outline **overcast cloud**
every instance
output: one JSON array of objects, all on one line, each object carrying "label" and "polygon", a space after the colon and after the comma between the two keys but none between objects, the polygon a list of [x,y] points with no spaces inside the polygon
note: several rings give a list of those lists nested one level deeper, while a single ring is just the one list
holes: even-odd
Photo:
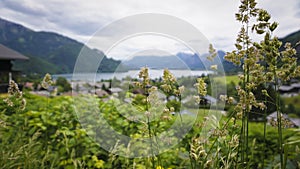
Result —
[{"label": "overcast cloud", "polygon": [[[41,31],[51,31],[59,33],[85,43],[93,36],[96,31],[114,21],[131,15],[145,13],[154,13],[167,14],[181,19],[191,24],[201,31],[216,48],[227,51],[232,50],[236,35],[239,30],[239,23],[235,21],[234,15],[239,4],[239,0],[153,0],[149,1],[135,0],[89,0],[85,1],[63,0],[49,0],[45,1],[37,0],[0,0],[0,17],[11,21],[19,23],[34,30]],[[265,8],[271,13],[273,20],[279,22],[280,26],[276,32],[277,36],[282,37],[300,29],[300,4],[299,0],[259,0],[259,6]],[[139,38],[139,42],[131,40],[127,41],[128,45],[123,44],[119,47],[119,51],[115,50],[111,56],[117,58],[126,52],[136,51],[133,48],[145,41],[149,41],[149,38]],[[174,49],[174,53],[182,49],[176,44],[172,44],[168,50]]]}]

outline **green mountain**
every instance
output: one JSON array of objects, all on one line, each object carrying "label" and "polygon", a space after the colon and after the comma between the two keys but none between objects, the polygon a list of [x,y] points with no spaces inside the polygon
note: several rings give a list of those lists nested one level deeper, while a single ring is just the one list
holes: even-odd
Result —
[{"label": "green mountain", "polygon": [[[56,33],[40,31],[41,32],[34,31],[23,26],[0,18],[0,43],[10,48],[15,50],[24,55],[29,57],[30,61],[15,61],[14,66],[15,70],[21,70],[26,73],[36,73],[40,74],[49,73],[53,74],[64,73],[72,73],[78,55],[83,47],[92,56],[104,57],[98,69],[98,72],[114,72],[118,67],[118,70],[124,70],[128,69],[120,62],[106,57],[103,53],[85,46],[80,42]],[[188,66],[192,69],[203,69],[203,65],[200,60],[192,55],[178,53],[177,56],[180,60],[172,60],[172,62],[167,61],[171,59],[166,58],[162,59],[160,56],[158,60],[152,57],[149,61],[149,56],[147,61],[143,60],[133,60],[136,64],[124,61],[125,64],[132,68],[137,68],[144,64],[155,68],[166,67],[167,64],[169,68],[178,69]],[[300,40],[300,30],[280,39],[284,43],[291,42],[297,51],[298,62],[300,63],[300,44],[296,45]],[[233,65],[223,60],[224,51],[218,52],[219,56],[222,61],[224,68],[226,72],[235,71],[237,68]],[[152,66],[150,61],[154,59],[155,60]],[[90,63],[86,63],[87,68]]]},{"label": "green mountain", "polygon": [[[56,33],[48,32],[40,32],[34,31],[23,26],[0,18],[0,43],[30,58],[30,61],[15,61],[14,65],[14,69],[21,70],[26,73],[36,73],[40,74],[49,73],[55,74],[62,73],[72,73],[77,57],[84,46],[84,44],[67,37],[61,35]],[[90,48],[86,47],[87,52],[94,56],[104,57],[99,67],[98,72],[112,72],[120,65],[121,61],[110,59],[98,51]]]},{"label": "green mountain", "polygon": [[298,62],[300,65],[300,30],[298,31],[288,35],[285,37],[280,39],[283,43],[283,47],[286,42],[287,42],[291,43],[294,48],[295,48],[297,52]]}]

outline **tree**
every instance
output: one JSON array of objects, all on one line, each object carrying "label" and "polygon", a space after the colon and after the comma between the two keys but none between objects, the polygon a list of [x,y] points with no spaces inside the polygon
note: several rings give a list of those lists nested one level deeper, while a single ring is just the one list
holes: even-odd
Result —
[{"label": "tree", "polygon": [[71,85],[67,80],[66,78],[62,77],[58,77],[56,81],[56,85],[58,88],[58,92],[66,92],[71,90],[72,89]]}]

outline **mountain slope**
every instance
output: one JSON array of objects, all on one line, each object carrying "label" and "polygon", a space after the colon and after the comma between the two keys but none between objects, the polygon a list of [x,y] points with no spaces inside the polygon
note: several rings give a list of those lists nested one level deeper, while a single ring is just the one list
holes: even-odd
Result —
[{"label": "mountain slope", "polygon": [[[37,32],[29,29],[21,25],[14,23],[10,22],[0,18],[0,43],[10,48],[15,50],[24,55],[29,57],[31,59],[29,61],[25,62],[16,61],[13,68],[24,71],[26,73],[72,73],[77,58],[84,44],[67,37],[60,35],[56,33],[46,32]],[[109,59],[105,56],[99,67],[99,71],[105,72],[109,72],[114,71],[121,62]],[[97,51],[87,48],[92,54],[100,56]]]},{"label": "mountain slope", "polygon": [[283,47],[286,42],[287,42],[291,43],[294,48],[295,48],[297,52],[298,62],[300,65],[300,29],[299,31],[292,33],[283,38],[279,39],[279,40],[283,42]]},{"label": "mountain slope", "polygon": [[174,56],[136,56],[131,59],[127,61],[125,61],[122,63],[132,69],[139,69],[146,66],[153,69],[162,69],[166,68],[171,69],[186,69],[187,67],[184,62],[181,61],[178,57]]},{"label": "mountain slope", "polygon": [[192,54],[180,52],[175,55],[179,58],[191,69],[205,70],[205,66],[204,65],[197,54]]},{"label": "mountain slope", "polygon": [[[166,68],[173,69],[182,69],[201,70],[210,69],[211,61],[210,61],[206,59],[207,54],[203,54],[203,55],[199,57],[197,54],[194,54],[181,52],[176,54],[176,56],[136,56],[129,60],[123,62],[124,64],[125,65],[132,69],[138,69],[145,66],[156,69],[162,69]],[[218,51],[218,56],[224,68],[225,72],[233,72],[238,70],[238,67],[237,67],[231,63],[225,60],[224,61],[225,52],[223,51]],[[205,68],[204,64],[208,66]],[[203,58],[201,61],[200,57]]]}]

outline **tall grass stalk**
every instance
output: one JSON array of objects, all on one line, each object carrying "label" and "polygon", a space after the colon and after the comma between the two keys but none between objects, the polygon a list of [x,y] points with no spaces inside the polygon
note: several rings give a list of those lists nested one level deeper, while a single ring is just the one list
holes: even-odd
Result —
[{"label": "tall grass stalk", "polygon": [[274,76],[275,82],[274,86],[276,93],[276,105],[277,117],[277,121],[278,137],[278,151],[280,155],[280,163],[281,169],[284,169],[283,156],[284,153],[283,150],[282,131],[282,116],[280,108],[280,96],[278,92],[278,80],[276,72],[278,70],[274,69]]},{"label": "tall grass stalk", "polygon": [[[253,110],[252,107],[256,107],[262,109],[266,109],[266,102],[267,92],[265,92],[265,100],[262,102],[258,102],[253,93],[258,92],[257,87],[263,83],[266,87],[267,82],[273,84],[276,92],[274,104],[276,106],[277,116],[278,144],[278,152],[280,156],[280,167],[284,169],[283,150],[282,115],[280,102],[279,87],[279,80],[282,82],[289,80],[299,74],[300,70],[299,66],[297,66],[297,60],[295,57],[296,51],[287,43],[284,50],[280,52],[281,43],[277,38],[272,36],[272,34],[279,24],[275,22],[270,22],[271,16],[265,9],[256,8],[257,3],[256,0],[241,0],[241,4],[238,13],[236,13],[236,18],[242,25],[241,30],[238,35],[236,46],[237,50],[227,54],[224,58],[243,68],[243,76],[240,78],[242,82],[242,88],[238,88],[239,102],[235,108],[237,115],[242,114],[242,125],[240,135],[240,143],[239,152],[241,159],[242,166],[246,168],[251,168],[251,160],[249,152],[249,122],[250,114]],[[264,39],[260,42],[253,42],[250,37],[249,27],[255,33],[259,35],[263,35]],[[263,140],[265,146],[266,143],[266,110],[264,110],[264,136]],[[263,163],[265,162],[263,158]]]},{"label": "tall grass stalk", "polygon": [[[263,129],[263,152],[265,152],[266,148],[267,144],[266,146],[266,138],[267,134],[266,136],[267,122],[267,108],[264,109],[263,120],[264,124]],[[264,104],[267,105],[267,90],[265,90],[264,99]],[[265,164],[265,155],[263,155],[262,164],[262,168],[264,168]],[[265,82],[264,84],[265,88],[268,88],[266,87],[267,85]],[[265,68],[266,70],[266,66],[265,64]]]}]

